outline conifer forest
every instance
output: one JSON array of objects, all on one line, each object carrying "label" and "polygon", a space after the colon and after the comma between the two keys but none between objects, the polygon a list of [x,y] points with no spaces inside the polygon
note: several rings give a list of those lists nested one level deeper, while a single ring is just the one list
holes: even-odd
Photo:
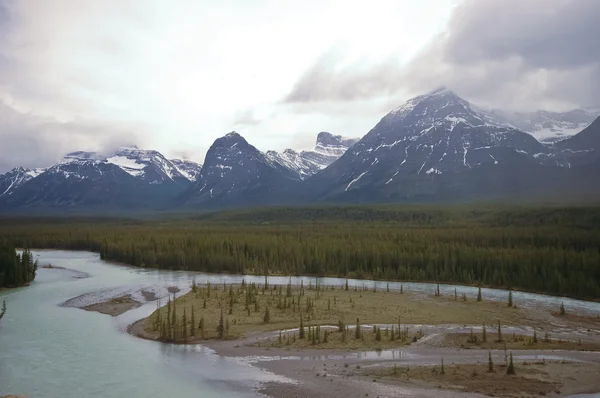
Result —
[{"label": "conifer forest", "polygon": [[[244,274],[332,276],[407,281],[431,281],[508,288],[595,300],[600,297],[600,208],[591,207],[497,206],[379,206],[276,208],[143,218],[10,218],[0,219],[0,238],[16,247],[46,248],[95,251],[102,259],[136,266]],[[25,283],[32,279],[30,260],[13,254],[14,250],[2,249],[0,285]],[[28,263],[15,271],[15,263]]]}]

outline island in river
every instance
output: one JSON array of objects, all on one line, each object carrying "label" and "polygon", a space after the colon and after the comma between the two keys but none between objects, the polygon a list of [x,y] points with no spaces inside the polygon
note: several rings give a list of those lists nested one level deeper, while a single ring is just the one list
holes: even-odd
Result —
[{"label": "island in river", "polygon": [[[210,285],[199,286],[194,283],[190,292],[180,297],[172,296],[160,300],[154,313],[130,326],[129,332],[144,339],[180,344],[206,344],[224,356],[247,357],[272,357],[258,365],[298,381],[299,383],[267,383],[262,392],[272,396],[353,396],[369,394],[376,396],[395,396],[405,389],[441,389],[447,392],[475,393],[505,396],[559,396],[600,390],[600,319],[596,316],[557,311],[541,311],[523,307],[514,302],[509,307],[509,291],[505,303],[461,295],[441,295],[438,288],[430,295],[419,295],[404,291],[376,290],[355,287],[311,285],[305,286],[256,284]],[[415,361],[393,357],[374,364],[368,353],[384,355],[417,352],[428,361]],[[515,358],[516,375],[506,374],[513,353]],[[561,334],[553,335],[558,324]],[[302,362],[291,357],[304,357]]]}]

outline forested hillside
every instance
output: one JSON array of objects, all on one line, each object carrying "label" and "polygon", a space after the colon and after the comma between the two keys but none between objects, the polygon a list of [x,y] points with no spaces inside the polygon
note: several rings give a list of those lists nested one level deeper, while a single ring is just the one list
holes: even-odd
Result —
[{"label": "forested hillside", "polygon": [[307,275],[328,275],[345,277],[416,281],[433,281],[505,287],[592,299],[600,299],[600,208],[588,207],[559,208],[555,207],[443,207],[357,206],[348,207],[276,208],[175,217],[158,220],[42,219],[0,220],[0,237],[18,245],[29,247],[92,250],[100,253],[103,259],[141,266],[214,272]]}]

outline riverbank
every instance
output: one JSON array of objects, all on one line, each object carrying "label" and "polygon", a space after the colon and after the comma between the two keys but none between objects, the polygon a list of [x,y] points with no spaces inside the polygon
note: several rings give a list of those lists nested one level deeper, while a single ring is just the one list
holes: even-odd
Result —
[{"label": "riverbank", "polygon": [[[264,383],[259,392],[276,398],[294,396],[420,396],[431,397],[476,394],[492,394],[504,396],[558,396],[600,390],[600,355],[589,350],[600,350],[600,318],[572,313],[564,317],[550,311],[510,307],[505,303],[442,295],[416,295],[406,292],[319,287],[270,286],[266,289],[241,285],[216,285],[207,287],[195,286],[195,290],[170,302],[169,318],[165,306],[131,325],[127,332],[142,338],[155,341],[165,338],[157,320],[168,318],[172,321],[175,308],[179,317],[187,316],[177,328],[184,324],[195,329],[169,341],[181,344],[201,344],[214,350],[219,355],[249,362],[265,370],[292,379],[295,383]],[[508,353],[514,349],[518,377],[505,377],[504,359]],[[495,372],[488,374],[480,369],[486,364],[488,351],[497,364]],[[447,378],[438,379],[439,365],[444,357]],[[224,325],[229,325],[222,339],[217,338],[221,315]],[[356,323],[347,325],[345,320],[359,318],[362,333],[356,334]],[[503,342],[498,342],[497,320],[505,332]],[[532,364],[532,358],[549,358],[547,362]],[[304,338],[300,338],[300,316],[305,330]],[[487,325],[487,340],[483,342],[483,323]],[[190,325],[192,312],[196,321],[204,326]],[[558,354],[563,358],[555,363],[550,359]],[[269,321],[264,322],[268,307]]]}]

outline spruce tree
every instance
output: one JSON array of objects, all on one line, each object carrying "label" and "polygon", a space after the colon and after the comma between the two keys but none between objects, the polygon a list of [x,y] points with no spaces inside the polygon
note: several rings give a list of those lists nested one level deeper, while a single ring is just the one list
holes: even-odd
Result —
[{"label": "spruce tree", "polygon": [[190,336],[193,337],[195,336],[195,326],[196,328],[195,315],[194,307],[192,304],[191,311],[191,317],[190,332]]},{"label": "spruce tree", "polygon": [[176,310],[176,304],[175,299],[176,301],[175,293],[173,296],[173,301],[172,318],[171,323],[174,328],[176,324],[177,323]]},{"label": "spruce tree", "polygon": [[361,331],[360,325],[359,318],[357,318],[356,325],[355,333],[355,337],[356,339],[360,339]]},{"label": "spruce tree", "polygon": [[513,360],[513,355],[511,351],[510,356],[510,360],[509,365],[508,365],[506,374],[509,375],[514,375],[516,374],[514,365]]},{"label": "spruce tree", "polygon": [[217,332],[217,337],[218,339],[222,339],[224,338],[225,330],[224,322],[223,311],[221,307],[220,320],[216,330]]},{"label": "spruce tree", "polygon": [[376,335],[375,336],[375,340],[377,341],[381,341],[381,331],[379,327],[377,327]]},{"label": "spruce tree", "polygon": [[498,342],[503,342],[502,330],[501,327],[500,320],[498,320]]},{"label": "spruce tree", "polygon": [[564,305],[563,301],[562,303],[561,301],[560,310],[560,315],[566,315],[566,311]]},{"label": "spruce tree", "polygon": [[481,287],[478,288],[477,301],[480,302],[482,301],[482,294]]},{"label": "spruce tree", "polygon": [[440,373],[441,375],[445,375],[445,371],[443,357],[441,359],[441,368]]},{"label": "spruce tree", "polygon": [[187,342],[187,334],[188,330],[186,310],[184,306],[182,321],[182,328],[181,332],[182,338],[184,342]]},{"label": "spruce tree", "polygon": [[538,342],[537,333],[535,329],[534,330],[533,337],[532,341],[534,344]]},{"label": "spruce tree", "polygon": [[488,351],[488,372],[492,373],[494,371],[494,367],[491,354],[491,351]]},{"label": "spruce tree", "polygon": [[6,307],[6,303],[4,299],[3,302],[2,309],[0,311],[0,321],[3,318],[6,312],[7,308]]},{"label": "spruce tree", "polygon": [[266,310],[263,319],[264,323],[266,324],[270,322],[270,312],[268,307],[266,307]]},{"label": "spruce tree", "polygon": [[485,323],[483,324],[482,333],[482,340],[483,342],[487,342],[487,332]]},{"label": "spruce tree", "polygon": [[512,289],[509,290],[508,301],[508,307],[513,307],[513,302]]},{"label": "spruce tree", "polygon": [[305,337],[305,331],[303,323],[303,318],[301,315],[300,319],[299,336],[300,339],[304,339]]}]

